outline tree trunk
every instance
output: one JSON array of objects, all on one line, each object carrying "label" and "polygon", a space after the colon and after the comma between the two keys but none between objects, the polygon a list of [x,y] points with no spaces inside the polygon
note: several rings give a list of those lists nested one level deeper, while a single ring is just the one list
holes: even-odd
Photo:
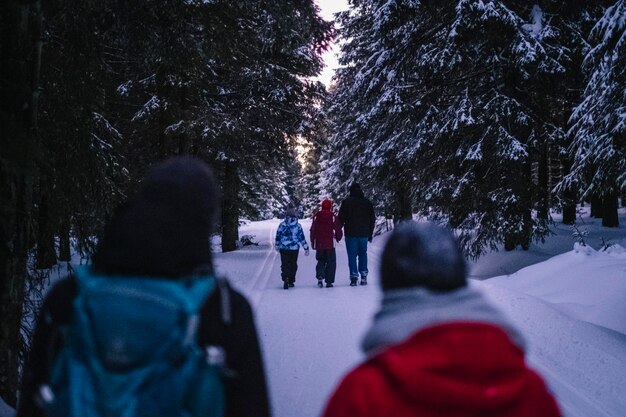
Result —
[{"label": "tree trunk", "polygon": [[70,228],[70,222],[65,215],[61,223],[59,233],[59,261],[68,262],[71,260],[71,251]]},{"label": "tree trunk", "polygon": [[[178,153],[181,155],[190,154],[192,146],[190,136],[187,132],[186,127],[178,136],[179,146]],[[188,109],[188,105],[187,92],[186,87],[181,87],[179,92],[180,96],[179,96],[182,119],[186,121],[190,119],[190,113]]]},{"label": "tree trunk", "polygon": [[29,197],[32,193],[29,177],[25,175],[14,175],[11,190],[13,207],[9,207],[10,217],[3,219],[3,229],[8,226],[10,228],[3,230],[3,234],[7,232],[9,236],[2,236],[2,246],[0,250],[0,266],[5,278],[0,281],[0,395],[10,406],[15,406],[19,377],[18,372],[20,354],[24,347],[20,329],[24,296],[25,280],[27,276],[27,256],[30,245],[29,233],[30,203]]},{"label": "tree trunk", "polygon": [[42,20],[40,1],[25,2],[5,0],[2,5],[2,21],[0,37],[0,77],[3,81],[1,85],[0,116],[3,125],[0,137],[0,273],[3,277],[0,281],[0,395],[11,407],[16,405],[19,376],[20,360],[25,348],[21,329],[25,282],[28,276],[27,265],[28,252],[32,245],[31,232],[32,183],[35,172],[33,157],[38,154],[36,147],[39,86],[39,74],[42,44],[41,34]]},{"label": "tree trunk", "polygon": [[166,95],[163,85],[165,81],[161,70],[158,70],[155,77],[156,83],[157,96],[160,102],[158,109],[158,149],[157,151],[158,159],[165,159],[169,154],[168,138],[164,131],[168,127],[167,118],[164,103],[164,98]]},{"label": "tree trunk", "polygon": [[602,218],[604,213],[603,203],[603,199],[600,197],[594,194],[591,198],[591,202],[590,217],[595,218]]},{"label": "tree trunk", "polygon": [[524,230],[520,238],[520,244],[523,250],[528,250],[532,240],[532,234],[533,226],[532,213],[530,209],[526,209],[523,214],[524,224]]},{"label": "tree trunk", "polygon": [[239,238],[238,232],[239,212],[239,193],[240,181],[237,169],[236,163],[232,161],[226,161],[224,164],[224,177],[222,207],[222,252],[228,252],[237,249],[236,243]]},{"label": "tree trunk", "polygon": [[575,191],[568,189],[563,193],[562,198],[562,206],[563,220],[563,224],[570,225],[575,224],[576,220],[576,202],[577,196]]},{"label": "tree trunk", "polygon": [[549,216],[550,203],[549,178],[549,168],[548,147],[544,144],[539,150],[540,155],[539,157],[538,172],[537,215],[540,220],[548,220]]},{"label": "tree trunk", "polygon": [[509,233],[506,233],[504,239],[504,247],[505,251],[511,251],[515,249],[516,245],[516,237]]},{"label": "tree trunk", "polygon": [[40,178],[40,201],[38,207],[37,249],[36,258],[36,264],[38,269],[46,269],[55,265],[57,261],[54,237],[54,229],[52,221],[52,215],[48,192],[49,188],[43,174]]},{"label": "tree trunk", "polygon": [[[578,194],[575,189],[569,188],[562,192],[561,199],[561,205],[563,216],[563,224],[570,225],[574,225],[576,221],[576,207],[578,196]],[[569,172],[572,164],[570,160],[566,158],[561,158],[561,167],[565,172]]]},{"label": "tree trunk", "polygon": [[614,192],[604,197],[603,203],[603,209],[602,226],[607,227],[619,227],[618,210],[618,192]]},{"label": "tree trunk", "polygon": [[396,196],[397,204],[398,216],[400,220],[412,220],[412,206],[411,201],[410,190],[404,184],[400,184],[396,190]]},{"label": "tree trunk", "polygon": [[[532,189],[533,185],[532,178],[532,166],[529,160],[524,165],[526,176],[519,181],[522,181],[522,192],[520,198],[520,206],[519,208],[522,219],[522,230],[518,232],[516,244],[520,244],[523,250],[528,250],[532,237],[533,229],[532,206],[533,205],[532,198]],[[547,186],[547,177],[546,179],[546,188]]]}]

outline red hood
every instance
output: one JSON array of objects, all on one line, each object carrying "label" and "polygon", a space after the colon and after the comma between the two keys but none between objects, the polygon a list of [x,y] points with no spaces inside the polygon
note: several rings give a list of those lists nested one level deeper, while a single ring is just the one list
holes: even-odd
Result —
[{"label": "red hood", "polygon": [[[369,364],[382,371],[383,377],[402,402],[418,404],[423,409],[441,410],[443,404],[455,411],[449,415],[467,415],[462,412],[458,414],[457,410],[466,411],[472,415],[496,416],[505,409],[516,409],[519,402],[527,402],[529,393],[543,384],[537,375],[525,366],[523,352],[509,341],[507,334],[493,325],[478,323],[453,323],[431,327],[419,332],[400,345],[391,348],[373,358]],[[504,414],[508,416],[524,414]]]},{"label": "red hood", "polygon": [[323,210],[319,212],[318,212],[316,216],[318,222],[323,223],[327,223],[332,224],[334,215],[332,211],[328,210]]}]

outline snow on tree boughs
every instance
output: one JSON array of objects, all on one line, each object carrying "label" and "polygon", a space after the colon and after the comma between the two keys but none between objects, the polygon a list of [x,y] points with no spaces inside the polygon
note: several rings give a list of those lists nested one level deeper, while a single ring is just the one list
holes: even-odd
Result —
[{"label": "snow on tree boughs", "polygon": [[626,9],[626,2],[619,0],[612,7],[608,8],[592,30],[590,38],[591,49],[585,58],[584,65],[587,75],[587,82],[582,101],[575,109],[570,120],[572,124],[570,133],[574,138],[569,149],[573,162],[571,172],[564,179],[561,186],[578,186],[585,195],[608,196],[626,188],[626,87]]},{"label": "snow on tree boughs", "polygon": [[549,232],[547,221],[534,215],[538,194],[533,191],[531,166],[543,144],[559,144],[565,131],[545,109],[545,89],[565,73],[570,51],[559,43],[560,31],[540,6],[517,1],[471,1],[417,2],[360,0],[351,2],[353,9],[340,14],[341,34],[344,40],[340,62],[345,66],[338,71],[330,114],[334,121],[332,146],[325,155],[329,170],[326,175],[337,188],[355,178],[367,182],[376,191],[382,206],[397,204],[402,193],[409,192],[414,210],[442,219],[460,231],[468,256],[478,256],[487,249],[507,241],[527,247],[532,239],[541,239]]}]

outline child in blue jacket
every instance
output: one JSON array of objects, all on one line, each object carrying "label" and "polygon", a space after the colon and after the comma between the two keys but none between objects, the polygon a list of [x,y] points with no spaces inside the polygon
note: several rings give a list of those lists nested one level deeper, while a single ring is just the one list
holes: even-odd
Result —
[{"label": "child in blue jacket", "polygon": [[305,237],[301,226],[298,221],[297,210],[296,206],[290,205],[285,212],[285,217],[277,229],[275,241],[275,248],[280,251],[281,259],[281,275],[283,282],[283,288],[287,289],[294,286],[297,267],[297,261],[300,245],[305,249],[305,256],[309,256],[309,247]]}]

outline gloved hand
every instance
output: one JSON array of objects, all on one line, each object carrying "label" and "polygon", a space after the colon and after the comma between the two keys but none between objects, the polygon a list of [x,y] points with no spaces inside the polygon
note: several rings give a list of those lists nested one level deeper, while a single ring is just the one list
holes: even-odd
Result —
[{"label": "gloved hand", "polygon": [[309,249],[305,249],[305,256],[309,256]]}]

